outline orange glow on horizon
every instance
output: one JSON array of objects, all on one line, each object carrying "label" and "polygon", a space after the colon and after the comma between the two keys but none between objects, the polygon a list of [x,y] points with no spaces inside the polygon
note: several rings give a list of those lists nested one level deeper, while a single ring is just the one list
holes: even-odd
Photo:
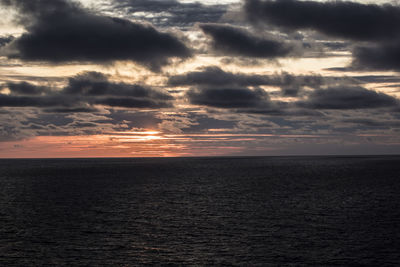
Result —
[{"label": "orange glow on horizon", "polygon": [[[39,136],[17,141],[0,142],[0,158],[57,158],[90,157],[168,157],[191,156],[218,156],[239,154],[244,151],[249,142],[256,142],[273,138],[285,139],[300,138],[316,138],[321,137],[316,135],[291,135],[223,133],[219,131],[212,131],[208,133],[167,134],[154,130],[146,130],[140,131],[136,130],[134,131],[112,132],[99,135],[77,136]],[[262,148],[267,151],[274,150],[271,146]]]}]

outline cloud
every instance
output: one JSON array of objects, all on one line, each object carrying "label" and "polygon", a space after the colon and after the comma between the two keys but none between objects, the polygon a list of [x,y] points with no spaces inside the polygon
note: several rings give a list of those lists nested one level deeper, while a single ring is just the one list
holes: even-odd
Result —
[{"label": "cloud", "polygon": [[50,91],[51,90],[47,87],[43,86],[37,86],[27,82],[22,82],[18,83],[9,83],[5,86],[2,86],[8,88],[12,94],[25,95],[39,95]]},{"label": "cloud", "polygon": [[387,4],[383,5],[370,4],[366,4],[344,1],[337,1],[319,2],[315,1],[277,0],[266,1],[256,0],[246,0],[244,8],[246,14],[249,20],[255,22],[263,22],[291,30],[301,30],[306,29],[315,30],[330,36],[360,41],[373,41],[390,39],[394,36],[399,36],[398,26],[400,23],[400,7]]},{"label": "cloud", "polygon": [[246,0],[244,7],[245,13],[248,19],[254,23],[264,23],[292,31],[301,30],[313,30],[331,37],[346,39],[357,42],[353,50],[353,61],[351,67],[352,70],[363,69],[400,70],[400,53],[398,52],[400,47],[400,33],[397,28],[400,23],[400,7],[395,5],[386,4],[382,5],[371,4],[367,4],[345,1],[330,1],[326,2],[308,1],[284,0],[279,1],[275,0],[264,1],[258,0]]},{"label": "cloud", "polygon": [[180,86],[191,85],[195,86],[199,85],[216,86],[260,86],[264,85],[269,86],[274,86],[287,88],[303,86],[318,87],[328,82],[328,79],[317,75],[298,75],[298,76],[287,73],[276,74],[272,75],[266,75],[248,74],[228,72],[223,70],[219,67],[215,66],[208,66],[195,71],[169,77],[168,85],[173,86]]},{"label": "cloud", "polygon": [[68,86],[64,88],[63,93],[71,95],[99,96],[106,96],[104,95],[113,96],[137,97],[140,98],[150,98],[168,101],[169,100],[173,100],[172,96],[163,92],[139,85],[135,84],[120,83],[110,82],[107,77],[103,74],[98,72],[84,72],[86,73],[79,74],[73,77],[69,78],[68,82]]},{"label": "cloud", "polygon": [[352,65],[359,69],[369,69],[392,70],[400,70],[400,41],[389,43],[385,43],[372,46],[356,47],[353,53],[353,60]]},{"label": "cloud", "polygon": [[15,39],[14,38],[13,36],[12,36],[0,36],[0,48],[8,44]]},{"label": "cloud", "polygon": [[247,86],[251,85],[255,86],[260,85],[275,84],[279,82],[271,77],[260,75],[250,75],[227,72],[216,66],[210,66],[180,75],[170,76],[167,83],[171,86],[198,85],[204,85],[223,86],[230,85]]},{"label": "cloud", "polygon": [[43,111],[47,113],[93,113],[98,112],[98,110],[92,107],[76,107],[70,108],[66,107],[68,108],[54,108],[44,109]]},{"label": "cloud", "polygon": [[271,100],[269,94],[261,88],[252,89],[244,87],[233,87],[229,88],[225,87],[194,87],[187,91],[186,96],[190,103],[196,105],[215,108],[226,109],[234,113],[243,113],[259,115],[282,116],[288,116],[292,117],[299,116],[310,116],[314,117],[323,115],[320,112],[295,105],[293,103],[274,100]]},{"label": "cloud", "polygon": [[98,127],[99,125],[95,123],[89,122],[82,122],[76,121],[68,125],[71,127],[76,128],[85,128]]},{"label": "cloud", "polygon": [[102,98],[94,100],[93,103],[96,104],[104,105],[114,107],[135,108],[163,108],[172,107],[172,104],[169,102],[150,99],[134,98],[119,98],[111,97],[109,98]]},{"label": "cloud", "polygon": [[333,87],[325,89],[317,89],[310,93],[307,100],[297,102],[298,106],[314,109],[335,109],[339,110],[360,109],[370,109],[379,108],[394,107],[399,105],[398,99],[383,93],[377,92],[360,87],[354,87]]},{"label": "cloud", "polygon": [[396,75],[377,75],[371,74],[371,75],[353,76],[352,78],[362,82],[365,83],[400,83],[400,77]]},{"label": "cloud", "polygon": [[64,98],[57,96],[48,96],[44,97],[34,96],[20,96],[8,95],[0,94],[0,107],[45,107],[64,106],[68,106],[71,104],[67,102],[66,103]]},{"label": "cloud", "polygon": [[57,113],[74,112],[88,112],[97,110],[92,105],[103,105],[113,107],[138,108],[163,108],[172,106],[173,97],[167,93],[152,88],[134,84],[120,83],[111,82],[104,74],[96,72],[84,72],[68,79],[68,84],[60,90],[52,90],[49,88],[28,83],[8,83],[6,87],[10,90],[10,95],[0,94],[0,107],[34,107],[47,108],[46,112],[53,111]]},{"label": "cloud", "polygon": [[[21,1],[23,0],[13,1],[2,0],[3,4],[11,5],[19,9],[23,15],[21,20],[27,31],[8,45],[6,50],[8,56],[33,61],[48,61],[56,63],[76,61],[104,62],[118,60],[131,60],[156,70],[167,64],[170,58],[187,58],[192,54],[184,43],[172,34],[160,32],[150,25],[135,23],[128,20],[97,15],[81,7],[73,2],[58,0],[51,1],[43,0]],[[28,25],[28,21],[33,21]]]},{"label": "cloud", "polygon": [[113,10],[114,9],[127,11],[127,15],[137,19],[137,18],[149,21],[153,24],[162,27],[185,27],[192,26],[198,22],[218,22],[227,10],[227,6],[222,4],[214,5],[204,5],[199,2],[191,3],[185,3],[174,0],[114,0]]},{"label": "cloud", "polygon": [[218,87],[224,87],[229,86],[233,87],[264,86],[279,87],[281,90],[281,95],[285,97],[294,97],[298,96],[303,92],[305,87],[314,88],[319,88],[325,86],[331,86],[339,84],[356,84],[361,83],[361,81],[348,77],[326,77],[318,75],[295,75],[288,73],[284,73],[268,75],[249,74],[228,72],[223,70],[219,67],[215,66],[208,66],[194,71],[169,77],[168,82],[168,86],[185,86]]},{"label": "cloud", "polygon": [[285,57],[291,55],[294,50],[294,46],[288,44],[280,41],[257,36],[241,28],[226,25],[216,24],[199,24],[201,30],[212,38],[212,44],[214,49],[220,53],[227,55],[261,58],[270,58]]},{"label": "cloud", "polygon": [[187,92],[187,96],[189,100],[192,104],[220,108],[252,108],[260,106],[268,105],[270,100],[268,95],[265,91],[261,89],[235,88],[192,88]]},{"label": "cloud", "polygon": [[[110,109],[108,115],[107,113],[107,118],[111,120],[112,124],[119,124],[123,123],[127,124],[129,128],[151,128],[156,129],[154,128],[163,121],[155,116],[159,113],[156,112],[136,110],[118,109]],[[104,121],[97,121],[96,122],[110,123],[110,120]]]},{"label": "cloud", "polygon": [[325,110],[355,110],[360,109],[395,108],[399,108],[399,100],[396,98],[383,93],[373,91],[357,86],[344,86],[329,87],[325,89],[319,88],[305,92],[306,99],[295,102],[286,102],[275,100],[271,100],[266,92],[261,89],[237,88],[220,88],[200,87],[190,89],[187,93],[187,97],[191,104],[219,108],[230,109],[234,112],[276,116],[287,116],[292,117],[296,116],[317,117],[324,116],[320,111]]},{"label": "cloud", "polygon": [[354,117],[356,118],[351,118],[343,119],[342,122],[349,123],[368,128],[373,129],[385,129],[396,128],[400,128],[400,121],[396,120],[380,120],[368,118],[364,118]]}]

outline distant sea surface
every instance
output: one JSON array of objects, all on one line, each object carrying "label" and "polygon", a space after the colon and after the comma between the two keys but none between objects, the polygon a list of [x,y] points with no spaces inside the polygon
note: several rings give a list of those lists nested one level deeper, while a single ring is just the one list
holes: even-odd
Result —
[{"label": "distant sea surface", "polygon": [[372,157],[276,157],[228,158],[90,159],[0,160],[0,266],[132,266],[146,264],[167,265],[239,265],[260,266],[279,265],[350,266],[400,266],[400,157],[392,156]]}]

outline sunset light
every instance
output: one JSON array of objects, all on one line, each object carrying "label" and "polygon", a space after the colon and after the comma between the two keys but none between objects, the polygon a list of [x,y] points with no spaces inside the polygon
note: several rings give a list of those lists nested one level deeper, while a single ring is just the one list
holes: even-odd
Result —
[{"label": "sunset light", "polygon": [[400,193],[400,0],[52,0],[0,0],[0,267],[25,266],[304,266],[400,266]]}]

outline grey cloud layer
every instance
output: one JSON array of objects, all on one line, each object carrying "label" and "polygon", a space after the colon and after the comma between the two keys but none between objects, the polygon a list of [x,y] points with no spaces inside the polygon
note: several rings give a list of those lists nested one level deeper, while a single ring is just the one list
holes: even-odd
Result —
[{"label": "grey cloud layer", "polygon": [[362,69],[367,69],[390,70],[400,70],[400,40],[396,40],[396,41],[362,47],[358,47],[354,49],[353,56],[354,54],[353,65],[356,67]]},{"label": "grey cloud layer", "polygon": [[194,23],[201,22],[217,22],[223,15],[226,11],[227,7],[226,5],[204,5],[199,2],[193,3],[184,3],[174,0],[114,0],[115,5],[112,7],[118,9],[123,9],[127,10],[127,15],[136,18],[140,18],[148,21],[157,26],[164,27],[174,26],[181,27],[193,26]]},{"label": "grey cloud layer", "polygon": [[147,87],[122,83],[118,83],[110,82],[104,74],[93,72],[83,73],[69,79],[68,85],[61,90],[53,90],[47,87],[33,85],[25,82],[19,83],[9,83],[3,87],[10,89],[11,95],[0,94],[0,107],[41,107],[52,108],[47,111],[54,112],[90,112],[94,110],[93,105],[104,105],[114,107],[137,108],[160,108],[171,107],[173,98],[169,94]]},{"label": "grey cloud layer", "polygon": [[[229,128],[232,132],[245,131],[286,134],[322,133],[343,135],[360,131],[375,131],[379,133],[400,133],[400,108],[398,98],[367,88],[369,83],[378,83],[380,89],[387,83],[399,83],[398,76],[325,77],[317,74],[297,75],[283,72],[268,75],[227,72],[220,67],[211,66],[164,78],[168,81],[164,85],[172,94],[148,86],[111,81],[106,75],[95,72],[86,72],[70,78],[62,88],[36,85],[66,82],[61,78],[32,77],[5,72],[0,90],[0,140],[23,135],[17,131],[31,131],[38,135],[50,135],[89,134],[130,129],[137,127],[177,132],[201,132],[211,129]],[[47,61],[60,64],[72,61],[106,63],[116,60],[131,60],[158,71],[173,57],[186,58],[191,56],[192,50],[174,34],[163,32],[149,25],[127,20],[140,18],[166,30],[171,26],[195,35],[199,29],[210,39],[214,54],[236,57],[245,62],[260,58],[267,59],[308,56],[300,54],[296,44],[310,42],[310,50],[315,53],[320,47],[343,52],[353,50],[353,67],[390,70],[400,70],[400,56],[399,7],[392,5],[370,5],[348,2],[282,0],[278,1],[247,0],[244,7],[250,21],[256,24],[218,24],[220,19],[228,8],[224,5],[204,5],[200,3],[184,3],[174,0],[114,0],[115,14],[123,15],[125,19],[102,16],[69,0],[0,0],[2,4],[17,8],[19,12],[18,22],[27,30],[19,37],[0,36],[0,48],[10,56],[24,60]],[[282,32],[275,35],[270,30],[272,25]],[[175,110],[168,109],[169,116],[159,110],[175,106]],[[298,30],[310,30],[315,32],[291,33]],[[258,23],[264,23],[263,27],[252,27]],[[319,48],[313,50],[316,43]],[[192,28],[198,22],[202,23]]]},{"label": "grey cloud layer", "polygon": [[291,0],[274,0],[270,1],[252,0],[246,0],[244,9],[249,19],[253,21],[262,21],[293,30],[306,29],[311,29],[319,31],[328,35],[349,39],[366,41],[391,39],[394,36],[399,36],[398,26],[400,23],[400,8],[396,6],[388,5],[381,6],[372,4],[367,5],[353,2],[338,1],[330,2],[303,1]]},{"label": "grey cloud layer", "polygon": [[259,37],[248,32],[243,29],[226,25],[212,24],[201,24],[200,27],[204,33],[210,36],[213,42],[213,48],[223,54],[228,55],[251,57],[268,58],[272,58],[289,56],[294,50],[294,47],[286,43],[280,41]]},{"label": "grey cloud layer", "polygon": [[364,4],[346,1],[324,2],[308,1],[286,0],[279,1],[275,0],[266,1],[256,0],[246,0],[244,8],[245,12],[249,20],[256,23],[265,23],[274,25],[289,30],[314,30],[331,37],[346,39],[354,41],[356,45],[353,52],[353,67],[360,69],[369,69],[400,70],[400,53],[398,52],[400,47],[400,33],[397,28],[400,23],[400,7],[396,5],[384,4],[386,5]]},{"label": "grey cloud layer", "polygon": [[[297,108],[301,108],[311,110],[350,110],[363,109],[392,108],[399,107],[399,100],[386,94],[366,89],[357,85],[362,82],[359,80],[347,78],[338,79],[334,77],[308,76],[296,76],[288,74],[274,75],[252,75],[237,73],[226,72],[219,68],[211,66],[206,68],[180,75],[170,77],[168,82],[170,86],[193,86],[187,93],[187,97],[192,104],[221,108],[243,109],[244,112],[263,113],[261,112],[278,113],[283,114],[292,109]],[[282,93],[281,97],[302,97],[296,102],[290,102],[272,101],[269,97],[266,91],[257,86],[270,86],[279,87]],[[307,86],[308,90],[302,88]],[[298,94],[302,91],[301,95]]]},{"label": "grey cloud layer", "polygon": [[48,87],[34,85],[27,82],[21,82],[19,83],[8,83],[6,87],[10,90],[12,94],[21,95],[39,95],[50,91]]},{"label": "grey cloud layer", "polygon": [[386,94],[377,92],[360,87],[352,87],[336,87],[318,90],[313,91],[308,97],[308,101],[299,103],[300,106],[317,109],[369,109],[391,107],[399,106],[399,101],[395,98]]},{"label": "grey cloud layer", "polygon": [[[268,96],[268,93],[261,89],[237,88],[200,88],[188,90],[187,96],[192,104],[220,108],[232,108],[241,109],[242,112],[259,113],[275,113],[278,115],[291,114],[290,110],[294,108],[300,108],[320,110],[352,110],[365,109],[388,108],[394,108],[399,107],[399,100],[391,96],[366,89],[362,87],[335,87],[323,89],[317,89],[307,94],[307,98],[293,103],[277,101],[271,101]],[[314,115],[310,111],[307,115]]]},{"label": "grey cloud layer", "polygon": [[304,87],[318,88],[322,86],[349,83],[357,83],[357,80],[348,78],[328,77],[324,77],[317,75],[293,75],[288,73],[284,73],[271,75],[266,75],[248,74],[227,72],[216,66],[210,66],[201,69],[183,74],[169,77],[168,84],[171,86],[190,86],[213,87],[220,87],[229,86],[233,87],[256,86],[266,86],[279,87],[281,90],[282,96],[286,97],[291,96],[298,96],[303,91]]},{"label": "grey cloud layer", "polygon": [[9,36],[0,36],[0,49],[3,45],[4,46],[10,43],[14,38],[15,37]]},{"label": "grey cloud layer", "polygon": [[247,86],[258,86],[265,85],[283,87],[289,87],[306,86],[317,87],[322,85],[327,82],[327,79],[317,75],[312,76],[312,75],[297,76],[286,73],[273,75],[266,75],[248,74],[227,72],[216,66],[210,66],[198,70],[179,75],[169,77],[168,84],[172,86],[197,85],[226,86],[226,85]]},{"label": "grey cloud layer", "polygon": [[192,104],[201,105],[220,108],[252,108],[268,104],[269,100],[268,94],[264,90],[260,89],[236,88],[195,88],[197,89],[192,89],[187,92],[187,96]]},{"label": "grey cloud layer", "polygon": [[[99,62],[118,60],[132,60],[157,70],[168,62],[171,57],[185,58],[190,56],[191,52],[179,39],[171,34],[160,32],[151,26],[132,22],[127,20],[108,17],[94,14],[72,2],[65,0],[46,1],[42,0],[24,1],[10,1],[2,0],[2,4],[12,5],[18,8],[22,14],[21,21],[28,31],[12,42],[8,50],[8,56],[20,58],[26,60],[41,60],[53,62],[84,61],[94,61]],[[33,22],[26,26],[27,21]]]}]

